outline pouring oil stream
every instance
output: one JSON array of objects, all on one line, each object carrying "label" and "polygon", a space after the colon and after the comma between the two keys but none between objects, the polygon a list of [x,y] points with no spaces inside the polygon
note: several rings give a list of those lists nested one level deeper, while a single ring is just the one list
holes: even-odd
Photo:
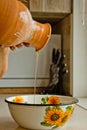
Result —
[{"label": "pouring oil stream", "polygon": [[39,51],[37,51],[36,54],[36,58],[35,69],[35,73],[34,86],[34,103],[35,105],[35,100],[36,98],[35,99],[36,95],[36,85],[37,81],[36,83],[37,79],[37,75],[38,65],[39,53]]}]

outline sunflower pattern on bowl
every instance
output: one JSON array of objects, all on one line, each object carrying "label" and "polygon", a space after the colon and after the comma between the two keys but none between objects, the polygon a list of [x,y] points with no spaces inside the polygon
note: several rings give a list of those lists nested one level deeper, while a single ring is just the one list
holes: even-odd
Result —
[{"label": "sunflower pattern on bowl", "polygon": [[[41,123],[42,126],[51,127],[52,129],[63,126],[68,120],[71,116],[72,112],[73,114],[74,106],[70,105],[71,106],[66,106],[68,107],[63,108],[60,106],[52,106],[46,107],[45,112],[45,116],[44,114],[43,121]],[[48,104],[46,103],[51,104],[60,104],[60,101],[58,97],[52,96],[50,97],[42,98],[42,104]]]},{"label": "sunflower pattern on bowl", "polygon": [[25,101],[23,97],[21,96],[16,96],[13,100],[13,102],[18,103],[25,103]]},{"label": "sunflower pattern on bowl", "polygon": [[[58,96],[50,96],[48,97],[49,96],[43,98],[42,96],[41,100],[41,104],[60,104],[60,98],[59,100]],[[25,101],[23,97],[21,96],[17,96],[13,98],[12,102],[19,103],[25,103],[25,104],[29,102]]]},{"label": "sunflower pattern on bowl", "polygon": [[41,104],[60,104],[60,98],[59,100],[58,96],[48,96],[50,97],[46,96],[48,97],[41,98]]}]

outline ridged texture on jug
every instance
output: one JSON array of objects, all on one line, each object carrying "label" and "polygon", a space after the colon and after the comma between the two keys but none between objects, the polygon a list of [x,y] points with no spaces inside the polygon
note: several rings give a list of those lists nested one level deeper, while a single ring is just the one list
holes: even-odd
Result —
[{"label": "ridged texture on jug", "polygon": [[1,0],[0,3],[0,44],[6,46],[14,46],[22,42],[29,42],[29,44],[30,44],[36,48],[36,50],[40,50],[47,42],[50,36],[51,30],[51,28],[49,24],[42,24],[38,23],[33,20],[29,11],[25,5],[24,5],[20,2],[16,0]]},{"label": "ridged texture on jug", "polygon": [[37,51],[41,50],[45,45],[46,47],[46,43],[47,44],[51,34],[51,28],[50,24],[46,23],[47,24],[42,24],[38,22],[34,22],[34,26],[32,26],[36,28],[34,32],[32,33],[34,33],[32,38],[33,39],[29,40],[29,43],[35,47],[36,48],[36,52]]}]

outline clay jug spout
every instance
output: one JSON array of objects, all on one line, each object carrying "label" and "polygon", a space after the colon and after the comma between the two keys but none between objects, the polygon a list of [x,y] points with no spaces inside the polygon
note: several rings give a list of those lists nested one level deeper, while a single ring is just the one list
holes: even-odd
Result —
[{"label": "clay jug spout", "polygon": [[33,21],[33,27],[32,38],[31,36],[29,40],[28,38],[28,44],[29,42],[31,46],[32,45],[34,48],[35,46],[36,51],[40,51],[42,48],[46,46],[50,38],[51,32],[51,27],[49,23],[47,23],[43,24],[35,21]]}]

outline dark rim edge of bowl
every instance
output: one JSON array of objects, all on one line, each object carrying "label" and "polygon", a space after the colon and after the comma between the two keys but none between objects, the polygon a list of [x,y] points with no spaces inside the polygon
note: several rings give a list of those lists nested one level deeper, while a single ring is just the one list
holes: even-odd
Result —
[{"label": "dark rim edge of bowl", "polygon": [[70,105],[78,103],[80,101],[76,98],[73,98],[76,100],[69,103],[65,103],[55,104],[33,104],[25,103],[27,104],[23,103],[18,103],[10,101],[9,102],[6,98],[5,101],[7,103],[18,105],[31,106],[59,106]]}]

